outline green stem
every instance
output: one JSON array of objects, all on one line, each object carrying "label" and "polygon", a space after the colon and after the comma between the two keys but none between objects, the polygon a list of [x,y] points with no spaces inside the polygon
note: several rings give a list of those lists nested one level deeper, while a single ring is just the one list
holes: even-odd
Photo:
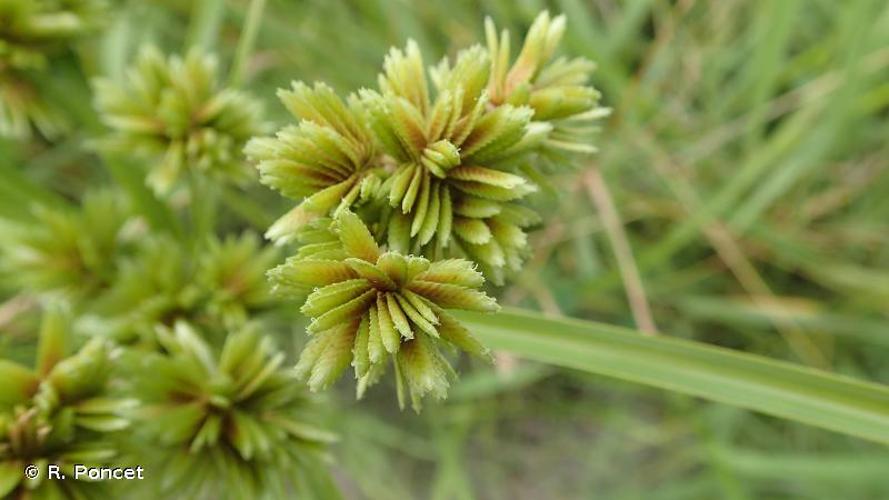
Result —
[{"label": "green stem", "polygon": [[242,219],[261,231],[265,230],[274,222],[275,218],[270,216],[266,209],[247,193],[241,192],[238,188],[230,187],[223,187],[221,194],[221,200],[227,208],[239,215]]},{"label": "green stem", "polygon": [[145,174],[139,167],[131,162],[119,157],[107,156],[105,160],[105,165],[116,182],[127,194],[138,212],[145,217],[153,229],[160,231],[165,231],[177,236],[183,236],[183,229],[177,216],[167,203],[158,198],[145,184]]},{"label": "green stem", "polygon": [[213,48],[218,37],[224,16],[225,10],[225,0],[196,0],[193,5],[191,20],[188,30],[186,47],[200,47],[205,50],[209,50]]},{"label": "green stem", "polygon": [[233,88],[242,85],[245,74],[247,61],[254,47],[265,5],[266,0],[251,0],[246,19],[242,30],[230,75],[230,79],[229,83]]},{"label": "green stem", "polygon": [[579,370],[687,394],[871,440],[889,444],[889,387],[775,360],[696,342],[666,337],[647,337],[631,329],[567,318],[550,318],[537,313],[512,309],[491,315],[463,312],[455,314],[480,340],[493,349],[509,351],[527,359]]},{"label": "green stem", "polygon": [[215,233],[215,224],[217,205],[217,184],[211,180],[204,178],[196,173],[192,173],[189,177],[190,203],[190,212],[192,225],[191,234],[193,247],[196,252],[200,251],[203,243]]}]

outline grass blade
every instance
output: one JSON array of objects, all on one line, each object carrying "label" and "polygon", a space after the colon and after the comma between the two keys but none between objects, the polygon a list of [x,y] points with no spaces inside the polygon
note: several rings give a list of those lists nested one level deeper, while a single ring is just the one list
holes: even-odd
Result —
[{"label": "grass blade", "polygon": [[732,405],[870,440],[889,444],[889,387],[709,345],[674,338],[646,337],[630,329],[574,319],[546,317],[538,313],[508,309],[494,315],[461,312],[458,318],[490,348],[509,351],[527,359],[585,371],[700,397],[709,400]]}]

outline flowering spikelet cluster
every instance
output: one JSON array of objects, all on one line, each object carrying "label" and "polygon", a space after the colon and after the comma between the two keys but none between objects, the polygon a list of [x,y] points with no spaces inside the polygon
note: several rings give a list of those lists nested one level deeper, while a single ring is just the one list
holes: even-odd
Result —
[{"label": "flowering spikelet cluster", "polygon": [[400,403],[404,406],[405,394],[409,393],[414,408],[419,410],[422,397],[428,394],[441,398],[445,396],[453,370],[439,350],[439,345],[456,347],[472,354],[484,356],[488,352],[445,309],[463,309],[489,312],[497,310],[496,302],[478,289],[484,280],[469,261],[454,259],[431,262],[423,257],[407,256],[395,251],[383,251],[359,217],[348,210],[337,214],[333,229],[338,241],[322,244],[314,252],[297,256],[271,271],[272,281],[289,288],[302,286],[315,287],[300,310],[312,319],[307,331],[313,336],[301,356],[296,370],[314,390],[328,386],[351,364],[354,368],[359,398],[368,386],[377,381],[391,359],[396,371]]},{"label": "flowering spikelet cluster", "polygon": [[[4,498],[108,498],[109,492],[103,484],[74,479],[74,464],[97,466],[113,462],[119,453],[111,437],[113,433],[128,426],[129,421],[123,416],[132,405],[129,401],[112,397],[109,392],[108,379],[111,362],[111,350],[103,341],[95,339],[67,358],[67,345],[71,342],[65,324],[69,319],[57,311],[46,315],[40,332],[37,365],[33,370],[8,361],[0,360],[0,441],[0,495]],[[66,476],[67,480],[47,480],[46,464],[58,465],[60,473]],[[26,477],[23,472],[28,464],[37,465],[39,472],[36,478]]]},{"label": "flowering spikelet cluster", "polygon": [[267,233],[267,237],[283,242],[294,238],[299,229],[314,218],[329,215],[333,209],[340,207],[347,208],[360,199],[365,201],[378,190],[383,169],[372,164],[377,158],[374,140],[369,129],[362,118],[357,100],[353,98],[346,104],[326,85],[319,83],[312,87],[296,82],[291,90],[279,90],[278,95],[289,111],[301,122],[296,126],[288,126],[280,130],[274,138],[254,138],[247,145],[246,154],[257,163],[262,182],[276,189],[288,197],[301,200],[300,204],[276,222]]},{"label": "flowering spikelet cluster", "polygon": [[266,271],[278,261],[278,249],[270,246],[262,248],[258,235],[249,232],[237,237],[231,236],[224,239],[208,238],[205,249],[195,258],[179,240],[163,235],[153,235],[142,238],[129,254],[118,258],[113,283],[85,308],[93,319],[101,319],[101,325],[91,327],[124,344],[144,342],[154,344],[157,324],[170,326],[180,319],[204,326],[211,332],[240,328],[251,318],[269,309],[275,301],[265,276]]},{"label": "flowering spikelet cluster", "polygon": [[156,495],[167,496],[172,493],[189,498],[261,498],[264,491],[271,498],[288,498],[287,490],[306,464],[323,458],[325,446],[334,437],[305,421],[308,403],[304,393],[295,382],[293,371],[283,368],[284,355],[252,327],[229,334],[219,354],[214,353],[195,330],[185,322],[178,322],[173,329],[161,329],[159,336],[164,353],[131,353],[131,366],[140,373],[133,378],[143,403],[134,416],[140,422],[139,431],[159,447],[162,462],[152,466],[155,475],[164,478]]},{"label": "flowering spikelet cluster", "polygon": [[199,286],[210,295],[206,298],[205,308],[209,314],[220,318],[227,327],[237,327],[246,323],[251,314],[271,304],[273,300],[265,276],[266,270],[277,263],[278,253],[274,247],[261,248],[259,236],[248,232],[238,237],[231,236],[222,240],[210,239],[207,249],[198,262],[197,279]]},{"label": "flowering spikelet cluster", "polygon": [[80,207],[65,205],[34,205],[29,218],[17,222],[0,218],[0,224],[4,237],[0,242],[0,283],[37,295],[42,299],[65,300],[80,314],[102,319],[103,326],[91,325],[92,333],[102,332],[119,341],[129,343],[140,336],[151,340],[156,323],[171,325],[179,318],[213,326],[240,327],[250,317],[269,309],[275,303],[264,273],[278,262],[279,249],[272,246],[263,247],[258,236],[251,232],[223,238],[208,237],[197,256],[172,235],[152,233],[116,191],[98,190],[86,194]]},{"label": "flowering spikelet cluster", "polygon": [[64,119],[59,111],[42,97],[41,81],[45,80],[54,56],[73,41],[91,31],[98,25],[106,4],[101,0],[0,0],[0,136],[25,137],[30,136],[32,124],[45,136],[53,136],[64,127]]},{"label": "flowering spikelet cluster", "polygon": [[359,380],[359,395],[377,377],[384,355],[393,355],[399,383],[408,388],[416,407],[423,394],[444,395],[450,366],[439,353],[437,344],[452,344],[472,352],[483,351],[444,310],[450,307],[495,310],[494,301],[476,291],[487,277],[497,285],[519,268],[529,252],[526,231],[540,219],[527,205],[528,195],[538,189],[532,179],[540,177],[540,159],[594,151],[585,135],[601,112],[596,91],[586,83],[593,64],[581,59],[552,59],[564,29],[564,18],[542,14],[535,20],[516,62],[510,67],[509,34],[497,38],[493,22],[487,21],[488,47],[474,46],[427,69],[417,45],[410,40],[404,50],[394,49],[386,56],[376,90],[363,89],[343,100],[324,84],[293,83],[292,89],[278,92],[285,106],[299,121],[271,137],[252,139],[245,152],[257,165],[262,182],[300,203],[271,227],[266,236],[281,243],[296,242],[302,245],[295,256],[271,274],[278,291],[302,297],[311,292],[302,311],[314,319],[309,331],[314,335],[299,364],[313,389],[325,386],[351,362]]},{"label": "flowering spikelet cluster", "polygon": [[113,266],[108,265],[114,260],[120,241],[121,230],[127,219],[127,210],[120,197],[110,191],[96,191],[85,195],[81,208],[36,205],[33,210],[33,220],[4,222],[4,238],[0,243],[0,271],[8,282],[29,290],[70,298],[85,298],[93,295],[113,281]]},{"label": "flowering spikelet cluster", "polygon": [[209,174],[221,180],[237,182],[249,178],[250,171],[241,160],[241,151],[250,137],[263,132],[260,107],[257,101],[240,91],[221,87],[215,58],[193,50],[184,58],[176,56],[166,58],[155,48],[149,47],[142,50],[123,83],[104,78],[96,81],[96,105],[105,124],[113,130],[103,144],[112,150],[138,153],[151,163],[147,183],[160,194],[168,193],[185,172]]},{"label": "flowering spikelet cluster", "polygon": [[595,67],[593,63],[583,58],[568,59],[563,57],[553,59],[554,53],[564,33],[566,20],[563,14],[552,19],[546,11],[539,15],[530,28],[521,51],[513,65],[509,66],[511,54],[509,33],[504,29],[498,38],[494,21],[486,18],[485,27],[488,50],[492,59],[491,76],[488,85],[488,91],[492,102],[528,106],[533,109],[533,120],[547,124],[551,129],[543,142],[544,150],[550,152],[562,151],[567,152],[590,153],[597,151],[590,141],[591,134],[596,131],[595,122],[608,113],[608,109],[597,106],[600,94],[588,84],[589,77]]},{"label": "flowering spikelet cluster", "polygon": [[532,109],[505,104],[489,110],[489,99],[484,89],[489,65],[484,49],[477,47],[461,52],[452,68],[445,59],[432,73],[437,92],[434,100],[430,99],[423,63],[416,44],[409,43],[405,52],[393,48],[384,64],[384,74],[380,76],[380,92],[366,91],[361,92],[371,125],[385,152],[396,163],[393,172],[381,186],[390,209],[385,211],[388,246],[401,251],[441,257],[446,248],[449,254],[466,255],[478,262],[491,278],[502,282],[504,267],[517,270],[527,247],[521,221],[510,214],[520,209],[514,202],[536,190],[535,186],[522,177],[510,172],[519,158],[542,140],[539,128],[530,125]]}]

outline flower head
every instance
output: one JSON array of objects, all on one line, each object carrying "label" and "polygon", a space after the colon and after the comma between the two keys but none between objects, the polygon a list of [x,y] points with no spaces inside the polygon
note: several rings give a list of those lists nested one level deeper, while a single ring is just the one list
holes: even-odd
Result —
[{"label": "flower head", "polygon": [[122,227],[129,217],[128,211],[121,199],[111,191],[96,191],[86,195],[80,208],[64,206],[54,207],[39,205],[33,209],[33,218],[22,223],[10,224],[0,245],[0,253],[4,258],[0,263],[0,271],[8,276],[8,281],[22,287],[48,294],[80,299],[93,297],[113,281],[113,260],[120,244]]},{"label": "flower head", "polygon": [[[384,150],[395,162],[392,173],[381,186],[390,207],[387,239],[390,247],[399,251],[426,255],[471,256],[498,282],[507,261],[505,253],[518,259],[523,253],[525,244],[523,228],[497,215],[537,188],[516,172],[523,154],[543,138],[540,129],[529,125],[534,110],[526,106],[493,106],[485,89],[488,81],[488,56],[483,48],[475,47],[460,52],[452,67],[447,58],[431,71],[434,93],[429,87],[422,58],[415,43],[409,42],[405,52],[394,48],[387,57],[380,78],[380,92],[363,91],[361,95],[372,127]],[[521,238],[506,237],[505,231],[521,233]]]},{"label": "flower head", "polygon": [[334,437],[306,421],[310,405],[304,393],[295,382],[292,370],[283,368],[284,356],[252,326],[229,334],[220,352],[216,354],[187,322],[178,322],[173,329],[160,328],[158,337],[165,353],[129,353],[136,375],[133,379],[144,404],[134,415],[141,424],[138,429],[162,451],[154,468],[156,475],[164,478],[159,494],[166,495],[171,492],[191,498],[218,498],[224,495],[240,498],[258,498],[261,491],[276,491],[284,498],[287,485],[292,485],[296,469],[305,472],[306,464],[321,459],[326,445]]},{"label": "flower head", "polygon": [[65,128],[66,121],[62,111],[47,99],[46,91],[41,84],[52,69],[51,65],[56,55],[67,47],[76,39],[94,30],[105,11],[105,2],[101,0],[70,0],[63,2],[48,0],[0,0],[0,136],[24,138],[30,136],[32,124],[46,137],[54,136]]},{"label": "flower head", "polygon": [[223,240],[211,239],[206,252],[200,257],[196,277],[200,285],[208,296],[205,307],[210,314],[218,317],[228,326],[240,326],[246,322],[251,313],[271,304],[271,299],[265,273],[278,259],[278,253],[275,247],[261,248],[258,236],[253,233],[247,232],[239,237],[229,237]]},{"label": "flower head", "polygon": [[187,170],[236,182],[249,178],[250,171],[245,166],[240,154],[248,139],[263,132],[260,107],[257,101],[241,91],[220,87],[216,59],[193,50],[184,58],[176,56],[165,58],[156,48],[148,47],[141,51],[125,82],[100,79],[95,83],[96,105],[104,122],[113,131],[103,145],[118,151],[135,151],[151,162],[147,181],[158,193],[168,193]]},{"label": "flower head", "polygon": [[294,83],[291,90],[281,90],[278,95],[287,108],[299,121],[298,125],[285,127],[273,137],[252,139],[245,150],[248,157],[257,164],[262,182],[301,203],[273,225],[266,234],[269,238],[283,242],[292,239],[299,228],[312,218],[327,216],[336,206],[348,207],[357,199],[368,194],[367,187],[374,182],[370,164],[375,157],[374,142],[368,129],[358,114],[355,100],[344,103],[330,87],[319,83],[311,87],[301,83]]},{"label": "flower head", "polygon": [[39,338],[37,365],[33,370],[17,364],[0,360],[0,443],[0,496],[18,498],[108,498],[107,486],[80,480],[51,481],[25,478],[22,472],[27,464],[57,464],[61,473],[73,478],[73,464],[106,465],[119,455],[112,438],[113,433],[127,427],[129,422],[124,416],[132,402],[111,397],[108,380],[111,363],[111,350],[105,342],[95,339],[71,356],[67,353],[71,339],[66,324],[71,320],[59,311],[51,311],[44,318]]},{"label": "flower head", "polygon": [[246,232],[238,237],[230,237],[220,240],[214,237],[208,240],[205,248],[196,256],[177,240],[167,235],[154,235],[140,240],[131,253],[118,259],[114,283],[91,304],[88,310],[96,319],[101,318],[101,327],[94,328],[122,343],[128,344],[140,341],[155,342],[157,324],[171,326],[182,320],[210,327],[213,332],[239,328],[250,318],[267,309],[274,301],[265,275],[266,271],[278,261],[278,252],[276,247],[261,248],[258,236],[251,232]]},{"label": "flower head", "polygon": [[194,275],[195,264],[186,248],[178,240],[166,235],[155,235],[142,239],[130,255],[122,256],[117,263],[117,273],[112,285],[90,305],[88,312],[102,319],[100,329],[98,324],[94,328],[121,344],[129,344],[138,341],[146,341],[150,344],[155,343],[155,326],[159,324],[172,325],[179,319],[187,318],[192,320],[201,313],[202,288]]},{"label": "flower head", "polygon": [[422,397],[428,394],[441,398],[445,396],[453,370],[440,351],[440,346],[453,346],[476,355],[486,355],[486,350],[445,309],[493,311],[498,308],[494,299],[477,290],[485,280],[469,261],[454,259],[431,262],[427,259],[382,249],[358,216],[349,211],[340,211],[334,221],[333,230],[338,239],[339,249],[321,256],[317,255],[293,257],[270,273],[273,282],[290,287],[295,283],[315,288],[300,310],[312,319],[308,329],[312,338],[300,357],[296,371],[307,379],[313,391],[328,386],[351,364],[354,368],[360,396],[368,386],[376,382],[391,359],[396,369],[400,401],[403,405],[405,387],[410,396],[414,407],[419,410]]},{"label": "flower head", "polygon": [[254,139],[246,152],[258,165],[264,183],[302,202],[272,226],[266,235],[279,242],[298,242],[296,254],[269,273],[277,293],[305,301],[301,310],[313,320],[308,328],[312,336],[296,368],[314,390],[330,385],[351,363],[358,379],[358,395],[379,378],[391,358],[394,363],[401,405],[408,393],[416,409],[424,395],[444,396],[453,370],[438,348],[451,345],[478,355],[486,352],[446,309],[497,310],[496,302],[479,290],[485,278],[502,285],[508,272],[518,270],[529,253],[526,230],[540,219],[526,204],[542,178],[541,160],[561,152],[591,152],[584,135],[590,122],[601,115],[596,91],[586,83],[592,67],[586,60],[552,59],[566,22],[543,13],[536,20],[517,60],[511,69],[508,32],[498,39],[492,22],[487,22],[488,47],[474,46],[427,69],[416,43],[409,41],[404,49],[392,49],[384,61],[376,90],[363,89],[344,102],[322,83],[312,87],[299,83],[279,95],[301,123],[281,130],[275,138]]}]

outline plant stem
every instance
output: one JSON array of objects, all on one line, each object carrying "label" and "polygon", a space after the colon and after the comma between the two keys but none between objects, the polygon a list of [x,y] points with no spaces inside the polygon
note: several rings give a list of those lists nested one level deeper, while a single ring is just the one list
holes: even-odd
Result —
[{"label": "plant stem", "polygon": [[196,254],[201,251],[205,242],[215,234],[215,228],[217,204],[217,184],[209,179],[205,178],[194,172],[190,172],[189,179],[189,209],[191,220],[191,242],[193,250]]},{"label": "plant stem", "polygon": [[589,196],[599,212],[605,231],[615,255],[633,317],[638,328],[647,335],[656,335],[656,328],[645,292],[644,287],[627,238],[612,198],[605,182],[597,166],[591,165],[584,176],[584,180]]},{"label": "plant stem", "polygon": [[251,0],[246,19],[242,30],[233,64],[231,70],[229,82],[230,86],[235,87],[239,87],[243,82],[246,70],[247,61],[254,47],[265,5],[266,0]]},{"label": "plant stem", "polygon": [[[756,305],[769,312],[777,298],[766,281],[759,273],[725,223],[710,215],[693,188],[691,182],[684,170],[674,162],[668,153],[658,148],[654,140],[641,132],[636,143],[641,151],[649,151],[653,159],[650,163],[653,169],[662,179],[689,215],[698,214],[702,217],[701,232]],[[830,368],[829,361],[818,345],[791,319],[770,313],[769,318],[776,329],[796,355],[807,364],[824,369]]]},{"label": "plant stem", "polygon": [[187,47],[200,47],[206,50],[212,49],[218,37],[219,31],[224,17],[225,9],[225,4],[224,0],[197,0],[193,6],[192,14],[187,36]]}]

